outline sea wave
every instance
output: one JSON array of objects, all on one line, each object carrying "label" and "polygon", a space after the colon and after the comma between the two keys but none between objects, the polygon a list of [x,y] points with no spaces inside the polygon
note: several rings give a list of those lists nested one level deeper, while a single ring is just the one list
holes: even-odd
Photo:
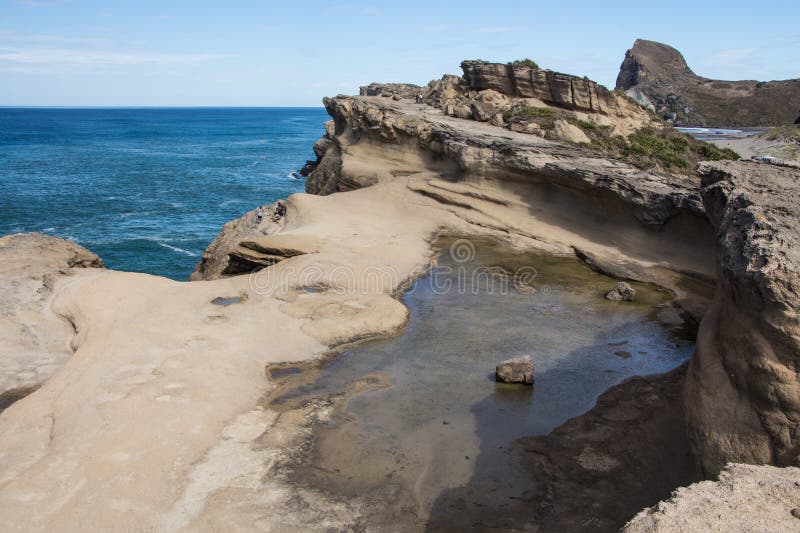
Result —
[{"label": "sea wave", "polygon": [[182,254],[192,257],[196,257],[200,254],[194,252],[177,247],[160,240],[154,240],[157,244],[161,246]]}]

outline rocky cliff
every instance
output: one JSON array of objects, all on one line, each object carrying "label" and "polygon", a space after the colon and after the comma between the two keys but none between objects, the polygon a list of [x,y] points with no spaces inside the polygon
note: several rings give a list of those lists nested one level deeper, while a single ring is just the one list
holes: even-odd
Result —
[{"label": "rocky cliff", "polygon": [[[397,101],[416,101],[421,94],[426,107],[417,109],[426,117],[432,117],[431,107],[449,117],[487,123],[493,126],[599,152],[607,159],[623,158],[641,168],[661,170],[693,176],[692,168],[701,160],[734,159],[738,156],[730,150],[721,150],[709,144],[696,141],[691,136],[679,133],[674,128],[621,93],[610,91],[588,79],[540,69],[530,59],[506,64],[477,61],[462,61],[463,76],[446,75],[424,87],[405,84],[372,84],[361,88],[361,96],[378,96]],[[334,141],[335,129],[326,125],[326,133],[314,147],[318,159],[307,168],[320,168],[309,182],[311,192],[327,194],[337,189],[317,185],[337,173],[332,159],[322,160],[329,147],[334,156],[342,150]],[[382,118],[371,111],[367,120],[376,125]],[[415,132],[404,132],[405,137],[415,137]],[[328,111],[334,116],[335,110],[329,105]]]},{"label": "rocky cliff", "polygon": [[793,122],[800,109],[800,79],[762,82],[752,80],[742,81],[713,80],[696,75],[689,67],[680,52],[664,44],[638,39],[625,55],[616,83],[616,88],[622,90],[663,117],[682,124],[720,127],[773,126]]},{"label": "rocky cliff", "polygon": [[595,152],[515,132],[507,132],[485,124],[451,118],[438,111],[380,98],[338,96],[324,99],[324,103],[335,124],[334,134],[319,167],[306,183],[307,191],[314,194],[327,194],[368,186],[382,179],[391,179],[391,175],[358,168],[346,168],[341,155],[356,145],[374,143],[394,145],[399,151],[404,149],[418,151],[421,157],[440,167],[449,180],[492,177],[496,179],[540,181],[561,185],[568,189],[605,190],[631,207],[641,223],[659,226],[681,211],[702,216],[703,211],[695,181],[665,173],[643,171],[621,160],[607,158]]},{"label": "rocky cliff", "polygon": [[[360,188],[425,169],[450,182],[478,183],[518,191],[527,203],[542,194],[549,195],[552,208],[562,203],[582,206],[574,210],[575,220],[567,222],[565,213],[551,215],[565,225],[583,228],[583,222],[577,220],[580,212],[594,217],[602,213],[609,220],[631,221],[626,231],[641,232],[669,247],[668,241],[677,240],[689,223],[702,240],[707,228],[696,179],[643,170],[622,161],[596,152],[522,133],[506,131],[488,124],[449,117],[437,110],[382,97],[347,97],[325,98],[325,104],[336,125],[328,150],[306,184],[307,191],[316,194],[328,194]],[[417,186],[423,194],[437,197],[444,202],[465,202],[446,196],[445,192]],[[711,257],[699,250],[692,271],[706,271],[700,265]],[[397,165],[376,164],[373,157],[383,157],[386,162],[397,161]],[[616,239],[609,235],[597,239]]]},{"label": "rocky cliff", "polygon": [[462,62],[461,67],[464,73],[463,77],[469,89],[479,91],[491,89],[507,96],[525,98],[535,98],[547,103],[566,108],[595,112],[603,112],[617,105],[612,93],[604,87],[588,79],[532,67],[522,62],[503,64],[475,60]]},{"label": "rocky cliff", "polygon": [[703,181],[702,193],[708,216],[716,229],[719,245],[718,280],[715,301],[701,323],[696,352],[689,369],[686,388],[687,419],[694,452],[706,474],[715,475],[730,461],[784,466],[797,463],[800,452],[800,375],[800,237],[797,230],[800,217],[800,172],[795,169],[751,162],[726,162],[700,165],[699,171]]}]

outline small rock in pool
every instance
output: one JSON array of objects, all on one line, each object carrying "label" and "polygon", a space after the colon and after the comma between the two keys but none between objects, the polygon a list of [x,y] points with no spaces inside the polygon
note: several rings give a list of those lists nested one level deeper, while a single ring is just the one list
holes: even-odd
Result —
[{"label": "small rock in pool", "polygon": [[616,286],[608,291],[605,296],[606,299],[612,301],[633,301],[635,296],[635,289],[627,283],[623,282],[619,282]]},{"label": "small rock in pool", "polygon": [[508,383],[512,383],[533,384],[534,378],[534,368],[530,356],[524,356],[506,360],[499,363],[496,367],[495,377],[496,381]]}]

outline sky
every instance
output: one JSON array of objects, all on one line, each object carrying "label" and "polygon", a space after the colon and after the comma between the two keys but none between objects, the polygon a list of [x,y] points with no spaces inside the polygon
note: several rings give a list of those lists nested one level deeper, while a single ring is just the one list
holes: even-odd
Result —
[{"label": "sky", "polygon": [[377,80],[423,84],[446,73],[460,74],[460,60],[477,58],[503,62],[525,58],[534,59],[541,67],[588,77],[612,88],[624,53],[638,37],[662,42],[680,49],[693,71],[709,78],[773,80],[800,77],[800,0],[667,1],[554,2],[489,0],[373,2],[305,1],[184,1],[0,0],[0,106],[320,106],[322,96],[358,93],[358,87]]}]

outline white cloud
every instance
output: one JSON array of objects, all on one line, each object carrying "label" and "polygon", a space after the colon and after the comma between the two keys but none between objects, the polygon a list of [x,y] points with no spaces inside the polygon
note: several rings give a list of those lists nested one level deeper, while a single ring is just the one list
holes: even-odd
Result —
[{"label": "white cloud", "polygon": [[8,47],[0,47],[0,60],[26,64],[111,64],[115,65],[148,64],[172,65],[187,64],[234,57],[236,56],[228,54],[182,54],[117,52],[67,49],[32,49]]}]

